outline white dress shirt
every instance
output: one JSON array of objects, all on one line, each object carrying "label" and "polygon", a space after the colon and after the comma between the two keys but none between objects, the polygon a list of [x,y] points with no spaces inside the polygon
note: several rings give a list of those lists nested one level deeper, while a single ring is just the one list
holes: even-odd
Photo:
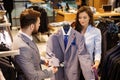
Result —
[{"label": "white dress shirt", "polygon": [[[9,34],[5,29],[3,33],[0,32],[0,44],[2,42],[7,45],[5,46],[9,48],[10,50],[11,48],[12,42],[11,38]],[[3,36],[3,34],[4,34],[4,35]]]},{"label": "white dress shirt", "polygon": [[65,35],[68,35],[69,37],[72,27],[70,27],[67,33],[67,34],[65,32],[63,28],[62,26],[63,37]]},{"label": "white dress shirt", "polygon": [[[85,41],[86,47],[88,51],[90,54],[90,55],[92,62],[94,57],[94,62],[95,60],[99,60],[100,62],[101,56],[101,32],[98,28],[92,27],[90,24],[87,28],[87,29],[84,35],[85,39]],[[95,55],[93,58],[93,52]]]},{"label": "white dress shirt", "polygon": [[28,35],[25,33],[21,31],[18,32],[24,35],[30,39],[32,42],[33,38],[33,37]]}]

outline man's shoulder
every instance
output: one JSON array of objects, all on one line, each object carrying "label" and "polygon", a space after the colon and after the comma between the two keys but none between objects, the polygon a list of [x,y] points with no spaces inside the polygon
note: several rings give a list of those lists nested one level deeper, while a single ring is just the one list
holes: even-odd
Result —
[{"label": "man's shoulder", "polygon": [[13,42],[18,42],[18,43],[22,41],[21,36],[20,38],[20,34],[18,34],[13,38]]},{"label": "man's shoulder", "polygon": [[15,48],[19,48],[26,45],[24,41],[22,39],[18,33],[13,39],[12,47]]}]

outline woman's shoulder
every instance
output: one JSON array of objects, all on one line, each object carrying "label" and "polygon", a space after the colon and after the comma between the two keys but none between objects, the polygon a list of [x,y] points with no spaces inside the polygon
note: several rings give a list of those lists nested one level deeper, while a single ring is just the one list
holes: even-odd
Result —
[{"label": "woman's shoulder", "polygon": [[100,29],[96,27],[92,26],[91,25],[91,29],[95,31],[100,31]]},{"label": "woman's shoulder", "polygon": [[94,27],[95,30],[100,31],[100,29],[96,27]]},{"label": "woman's shoulder", "polygon": [[92,26],[90,28],[90,33],[92,30],[92,33],[98,35],[96,34],[101,34],[101,32],[99,28]]}]

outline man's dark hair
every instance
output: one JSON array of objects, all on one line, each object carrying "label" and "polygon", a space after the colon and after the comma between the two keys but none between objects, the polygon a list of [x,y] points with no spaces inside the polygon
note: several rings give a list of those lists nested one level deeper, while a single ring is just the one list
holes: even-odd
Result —
[{"label": "man's dark hair", "polygon": [[20,16],[20,24],[21,28],[27,28],[29,25],[34,24],[37,22],[37,18],[41,17],[40,16],[40,12],[36,11],[32,9],[26,9],[23,11],[22,12]]}]

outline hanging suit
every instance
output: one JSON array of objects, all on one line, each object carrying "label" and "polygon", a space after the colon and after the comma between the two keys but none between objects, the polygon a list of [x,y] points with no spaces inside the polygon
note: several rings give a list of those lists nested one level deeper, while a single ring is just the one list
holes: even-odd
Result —
[{"label": "hanging suit", "polygon": [[120,53],[119,55],[120,51],[120,45],[117,45],[113,47],[113,48],[106,52],[107,53],[103,60],[104,61],[102,65],[103,65],[101,71],[101,79],[99,80],[119,80],[120,78],[119,79],[120,73],[120,67],[119,69],[120,65]]},{"label": "hanging suit", "polygon": [[64,61],[64,67],[60,67],[58,68],[58,72],[54,75],[55,76],[50,79],[53,80],[80,80],[80,74],[81,70],[84,76],[85,80],[89,80],[94,79],[94,75],[91,69],[91,63],[90,56],[85,47],[84,42],[84,37],[78,32],[71,28],[71,30],[68,41],[66,49],[65,49],[64,45],[63,34],[62,29],[58,30],[58,32],[57,33],[50,36],[47,43],[47,57],[55,57],[59,59],[60,63],[63,63]]}]

